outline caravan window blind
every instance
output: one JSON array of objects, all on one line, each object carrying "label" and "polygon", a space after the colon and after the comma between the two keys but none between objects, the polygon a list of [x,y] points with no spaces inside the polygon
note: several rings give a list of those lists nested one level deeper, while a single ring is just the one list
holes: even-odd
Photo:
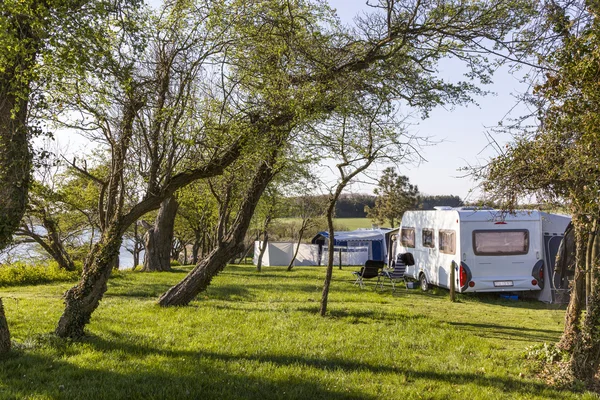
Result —
[{"label": "caravan window blind", "polygon": [[525,229],[517,230],[479,230],[473,231],[473,248],[476,255],[492,256],[513,255],[523,255],[528,253],[529,249],[529,232]]},{"label": "caravan window blind", "polygon": [[434,233],[433,229],[429,229],[425,228],[422,231],[422,243],[423,247],[435,248],[434,237]]},{"label": "caravan window blind", "polygon": [[454,230],[439,230],[439,252],[447,254],[455,254],[456,250],[456,234]]},{"label": "caravan window blind", "polygon": [[413,228],[402,228],[401,231],[401,242],[402,246],[407,247],[414,248],[415,246],[415,229]]}]

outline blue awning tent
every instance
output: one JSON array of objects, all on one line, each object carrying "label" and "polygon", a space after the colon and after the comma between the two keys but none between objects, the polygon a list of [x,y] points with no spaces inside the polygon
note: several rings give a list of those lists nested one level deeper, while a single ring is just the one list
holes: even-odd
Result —
[{"label": "blue awning tent", "polygon": [[[334,245],[344,247],[369,247],[369,259],[377,261],[382,261],[387,262],[387,245],[389,242],[389,236],[398,230],[396,229],[379,228],[381,229],[360,229],[353,231],[338,231],[334,232]],[[329,235],[328,231],[321,231],[312,239],[311,243],[323,246],[327,246]]]}]

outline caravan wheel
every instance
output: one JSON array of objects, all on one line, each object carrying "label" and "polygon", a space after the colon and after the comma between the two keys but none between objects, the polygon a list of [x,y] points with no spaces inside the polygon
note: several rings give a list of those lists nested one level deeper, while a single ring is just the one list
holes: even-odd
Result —
[{"label": "caravan wheel", "polygon": [[421,273],[419,277],[420,286],[421,290],[425,292],[426,291],[429,289],[429,285],[427,281],[426,277],[424,273]]}]

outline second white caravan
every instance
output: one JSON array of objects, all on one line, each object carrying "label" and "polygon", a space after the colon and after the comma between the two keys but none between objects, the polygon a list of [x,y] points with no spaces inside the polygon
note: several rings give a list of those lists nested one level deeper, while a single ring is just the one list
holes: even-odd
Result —
[{"label": "second white caravan", "polygon": [[450,288],[450,268],[455,268],[455,289],[460,292],[493,292],[536,291],[539,299],[546,302],[554,302],[551,279],[554,268],[554,260],[565,229],[570,221],[570,217],[536,211],[519,211],[511,215],[497,210],[482,210],[462,208],[438,207],[430,211],[407,211],[403,215],[396,248],[396,256],[408,252],[413,253],[415,264],[407,267],[407,276],[419,281],[422,289],[426,290],[431,285]]}]

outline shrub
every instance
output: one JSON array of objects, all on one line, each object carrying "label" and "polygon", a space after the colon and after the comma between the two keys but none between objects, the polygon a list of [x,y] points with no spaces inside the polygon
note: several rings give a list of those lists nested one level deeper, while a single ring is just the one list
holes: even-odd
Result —
[{"label": "shrub", "polygon": [[78,279],[81,273],[82,264],[76,264],[78,270],[74,271],[66,271],[58,267],[57,263],[51,262],[46,265],[31,265],[21,262],[17,262],[12,264],[4,264],[0,265],[0,286],[9,286],[32,285],[55,282],[74,281]]},{"label": "shrub", "polygon": [[177,266],[181,266],[181,263],[179,261],[175,260],[171,260],[170,262],[170,266],[173,267]]}]

